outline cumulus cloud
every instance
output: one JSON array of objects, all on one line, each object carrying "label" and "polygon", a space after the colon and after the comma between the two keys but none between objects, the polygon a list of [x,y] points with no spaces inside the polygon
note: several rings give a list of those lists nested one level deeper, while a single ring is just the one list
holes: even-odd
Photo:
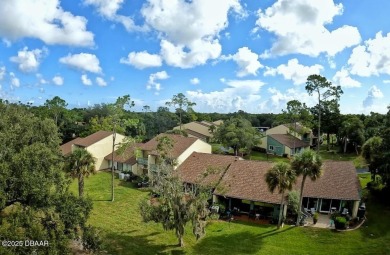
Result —
[{"label": "cumulus cloud", "polygon": [[351,78],[349,73],[347,69],[343,68],[340,71],[336,72],[336,73],[333,78],[333,83],[342,86],[340,87],[348,88],[361,87],[361,83],[358,81]]},{"label": "cumulus cloud", "polygon": [[96,77],[96,83],[99,84],[97,85],[102,87],[107,86],[107,82],[102,78],[100,77]]},{"label": "cumulus cloud", "polygon": [[332,23],[335,16],[342,15],[343,11],[343,4],[335,4],[333,0],[314,1],[304,0],[278,0],[270,7],[264,10],[259,10],[256,24],[260,29],[264,29],[276,35],[276,40],[269,51],[265,52],[264,56],[275,55],[284,55],[298,53],[315,57],[322,53],[332,56],[342,51],[346,48],[359,44],[361,40],[360,33],[356,27],[345,25],[334,30],[330,31],[324,26]]},{"label": "cumulus cloud", "polygon": [[[390,80],[383,80],[383,83],[388,84],[390,84]],[[1,74],[0,76],[1,78]],[[0,71],[0,73],[1,73],[1,72]],[[1,79],[0,78],[0,80],[1,80]]]},{"label": "cumulus cloud", "polygon": [[161,55],[165,62],[169,65],[182,68],[190,68],[199,65],[205,64],[208,60],[218,58],[221,53],[221,45],[218,40],[219,34],[222,31],[228,26],[228,14],[232,11],[240,15],[244,15],[244,12],[238,0],[216,0],[212,1],[204,0],[185,1],[175,0],[166,1],[156,0],[149,0],[143,7],[141,11],[147,25],[159,33],[159,37],[163,39],[160,41]]},{"label": "cumulus cloud", "polygon": [[133,52],[129,53],[127,58],[121,58],[119,63],[131,65],[139,69],[142,69],[152,67],[160,67],[162,64],[162,60],[160,56],[156,54],[150,54],[145,51],[141,51],[143,52]]},{"label": "cumulus cloud", "polygon": [[288,101],[294,100],[298,100],[303,103],[305,103],[309,106],[311,106],[315,105],[316,101],[317,100],[313,97],[309,96],[307,92],[294,88],[290,88],[283,92],[278,89],[272,87],[267,90],[267,91],[270,95],[269,99],[263,101],[261,109],[266,112],[270,112],[277,113],[281,112],[281,110],[286,108],[286,105]]},{"label": "cumulus cloud", "polygon": [[4,78],[6,74],[6,70],[5,66],[1,66],[0,69],[0,80],[1,82]]},{"label": "cumulus cloud", "polygon": [[153,89],[155,90],[155,94],[158,95],[160,90],[161,90],[161,84],[158,82],[156,81],[160,80],[164,80],[169,78],[169,76],[166,71],[159,71],[161,72],[152,73],[149,77],[148,84],[147,82],[146,88],[149,90]]},{"label": "cumulus cloud", "polygon": [[37,0],[33,1],[17,0],[7,0],[1,2],[0,9],[0,36],[11,41],[26,37],[31,38],[35,38],[41,40],[47,44],[56,44],[76,46],[94,46],[94,34],[86,29],[87,19],[80,16],[76,16],[69,12],[65,11],[61,8],[59,0]]},{"label": "cumulus cloud", "polygon": [[306,66],[299,64],[299,60],[294,58],[288,61],[287,65],[285,64],[279,65],[278,67],[274,68],[267,67],[265,73],[264,71],[264,76],[270,76],[281,75],[287,80],[292,80],[294,84],[294,85],[298,85],[303,84],[306,82],[308,76],[314,74],[318,74],[324,69],[322,65],[317,64],[310,66]]},{"label": "cumulus cloud", "polygon": [[60,58],[59,62],[67,65],[70,67],[84,71],[86,71],[94,73],[101,73],[102,71],[101,67],[100,66],[100,62],[98,58],[93,54],[85,53],[81,53],[79,54],[69,55],[65,57]]},{"label": "cumulus cloud", "polygon": [[93,85],[92,84],[91,78],[90,80],[86,74],[82,74],[84,75],[81,75],[81,80],[83,84],[84,85],[89,86]]},{"label": "cumulus cloud", "polygon": [[383,96],[384,96],[382,92],[379,88],[374,85],[369,90],[367,96],[364,100],[363,102],[363,106],[366,108],[372,107],[377,99],[383,98]]},{"label": "cumulus cloud", "polygon": [[36,77],[38,80],[39,84],[42,84],[43,85],[48,83],[48,81],[43,78],[42,74],[38,73],[37,72]]},{"label": "cumulus cloud", "polygon": [[9,73],[11,80],[11,87],[12,89],[16,87],[16,88],[20,87],[20,81],[13,72],[11,72]]},{"label": "cumulus cloud", "polygon": [[225,88],[219,91],[203,92],[202,90],[190,91],[186,92],[188,98],[192,101],[197,102],[196,109],[203,112],[212,112],[216,111],[221,112],[234,112],[239,110],[243,110],[249,112],[258,112],[261,101],[260,90],[264,83],[259,80],[230,80],[220,79],[226,86]]},{"label": "cumulus cloud", "polygon": [[249,76],[247,75],[252,75],[256,76],[257,74],[258,69],[262,68],[263,67],[259,61],[259,55],[253,52],[247,47],[243,47],[238,49],[237,53],[233,55],[224,56],[220,57],[224,60],[232,60],[236,62],[238,66],[237,76],[240,77]]},{"label": "cumulus cloud", "polygon": [[195,77],[195,78],[190,79],[190,83],[194,85],[196,85],[200,83],[200,80],[199,79]]},{"label": "cumulus cloud", "polygon": [[111,21],[120,23],[124,26],[127,31],[146,31],[148,27],[142,27],[135,25],[135,24],[132,18],[127,16],[121,15],[116,12],[121,8],[124,1],[125,0],[84,0],[84,4],[94,6],[97,10],[98,13],[105,18]]},{"label": "cumulus cloud", "polygon": [[41,59],[46,55],[48,50],[46,48],[40,49],[35,49],[30,51],[29,52],[28,47],[24,47],[22,50],[18,51],[18,52],[17,56],[14,56],[10,58],[10,62],[11,61],[18,64],[18,67],[20,71],[25,72],[29,72],[36,71],[38,68],[40,64]]},{"label": "cumulus cloud", "polygon": [[381,74],[385,74],[390,75],[390,32],[385,36],[382,35],[382,32],[378,32],[374,39],[370,39],[364,42],[364,45],[361,45],[354,48],[348,62],[350,68],[350,72],[359,76],[368,77],[373,75],[377,76]]},{"label": "cumulus cloud", "polygon": [[57,75],[55,76],[54,76],[52,80],[55,85],[59,86],[63,85],[64,81],[64,78],[58,75]]}]

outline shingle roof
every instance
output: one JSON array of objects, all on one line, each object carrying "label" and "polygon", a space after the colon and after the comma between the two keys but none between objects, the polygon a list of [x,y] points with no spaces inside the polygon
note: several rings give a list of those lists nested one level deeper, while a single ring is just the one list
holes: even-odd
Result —
[{"label": "shingle roof", "polygon": [[[265,175],[272,166],[272,164],[264,161],[236,161],[231,164],[213,194],[227,197],[278,204],[281,198],[276,190],[273,194],[269,191],[265,179]],[[305,197],[323,198],[349,200],[360,200],[360,185],[357,177],[356,170],[352,162],[344,161],[325,161],[323,165],[323,173],[321,177],[314,182],[309,179],[306,180],[303,193]],[[294,188],[296,190],[300,190],[301,178],[298,178]]]},{"label": "shingle roof", "polygon": [[84,138],[76,138],[60,146],[62,153],[63,156],[67,156],[67,155],[71,154],[72,150],[72,145],[82,140]]},{"label": "shingle roof", "polygon": [[81,140],[77,141],[76,145],[81,145],[79,146],[87,147],[113,134],[113,132],[109,131],[98,131],[86,137]]},{"label": "shingle roof", "polygon": [[271,193],[268,188],[267,184],[265,180],[265,175],[272,166],[272,163],[261,161],[249,161],[245,160],[241,161],[236,161],[231,164],[213,194],[229,197],[254,201],[258,201],[276,204],[280,203],[281,196],[277,192]]},{"label": "shingle roof", "polygon": [[[303,194],[307,197],[326,198],[338,199],[347,200],[359,200],[360,198],[359,192],[361,188],[360,189],[360,184],[357,176],[356,169],[351,161],[325,161],[322,168],[323,172],[322,176],[314,182],[309,179],[306,180]],[[300,179],[298,182],[300,183]]]},{"label": "shingle roof", "polygon": [[213,154],[193,152],[177,169],[180,178],[183,182],[195,184],[199,184],[207,186],[215,187],[230,164],[236,160],[236,157],[232,156]]},{"label": "shingle roof", "polygon": [[148,151],[155,154],[158,152],[156,152],[158,141],[157,141],[159,137],[166,136],[172,139],[173,141],[173,146],[172,151],[171,153],[173,158],[177,158],[194,143],[198,140],[197,138],[189,137],[185,137],[180,135],[168,134],[159,134],[159,135],[155,137],[149,141],[141,145],[140,144],[140,149]]},{"label": "shingle roof", "polygon": [[[135,143],[124,150],[122,154],[118,154],[117,149],[114,153],[114,162],[124,163],[128,164],[133,165],[136,163],[137,163],[136,158],[134,152],[134,150],[142,144],[138,143]],[[105,157],[106,160],[112,160],[112,153],[111,153],[106,156]]]},{"label": "shingle roof", "polygon": [[295,148],[304,147],[308,147],[309,145],[309,143],[301,140],[291,135],[287,134],[271,134],[267,135],[269,136],[280,143],[290,148],[294,148],[295,145]]}]

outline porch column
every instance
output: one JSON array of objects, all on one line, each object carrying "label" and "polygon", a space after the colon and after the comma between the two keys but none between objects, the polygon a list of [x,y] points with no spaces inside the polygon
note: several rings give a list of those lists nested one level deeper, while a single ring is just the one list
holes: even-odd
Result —
[{"label": "porch column", "polygon": [[356,218],[357,216],[357,214],[360,202],[359,200],[355,201],[354,201],[352,213],[352,218]]},{"label": "porch column", "polygon": [[283,206],[283,217],[285,218],[287,214],[287,211],[288,207],[285,203]]},{"label": "porch column", "polygon": [[229,198],[229,209],[231,212],[231,198]]},{"label": "porch column", "polygon": [[217,196],[213,194],[212,197],[213,204],[214,203],[218,203],[218,197]]},{"label": "porch column", "polygon": [[253,210],[254,208],[254,202],[252,201],[250,201],[250,210]]}]

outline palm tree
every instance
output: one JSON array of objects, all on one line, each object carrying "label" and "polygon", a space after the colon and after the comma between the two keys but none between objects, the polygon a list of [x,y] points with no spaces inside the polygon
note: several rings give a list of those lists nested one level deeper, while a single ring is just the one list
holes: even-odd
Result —
[{"label": "palm tree", "polygon": [[296,223],[298,227],[300,218],[303,194],[304,185],[307,177],[314,181],[320,177],[321,175],[322,160],[320,156],[315,152],[311,150],[304,150],[302,153],[295,155],[291,162],[291,166],[298,176],[302,175],[302,180],[300,192],[300,196],[298,208],[298,215]]},{"label": "palm tree", "polygon": [[79,196],[83,198],[84,188],[84,177],[88,177],[91,174],[95,174],[95,159],[92,155],[91,153],[84,149],[78,148],[76,148],[72,153],[67,160],[66,169],[66,170],[70,175],[73,178],[78,178]]},{"label": "palm tree", "polygon": [[273,193],[275,189],[278,189],[281,196],[281,200],[280,207],[278,224],[277,228],[280,228],[283,215],[283,208],[285,196],[285,190],[291,190],[293,185],[296,180],[296,175],[294,171],[290,168],[289,164],[283,162],[279,162],[270,169],[266,174],[266,181],[268,185],[269,190]]}]

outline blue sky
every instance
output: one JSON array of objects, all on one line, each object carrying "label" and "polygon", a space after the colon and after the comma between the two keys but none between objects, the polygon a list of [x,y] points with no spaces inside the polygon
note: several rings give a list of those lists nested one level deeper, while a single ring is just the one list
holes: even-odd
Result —
[{"label": "blue sky", "polygon": [[30,102],[39,106],[48,99],[59,96],[67,101],[70,107],[83,107],[94,104],[114,102],[117,97],[129,94],[136,103],[135,111],[147,104],[154,110],[179,92],[183,93],[191,100],[197,103],[195,110],[201,112],[231,112],[242,110],[253,113],[280,112],[289,100],[297,99],[311,106],[315,104],[315,98],[309,96],[304,89],[307,76],[311,74],[321,74],[334,84],[341,86],[344,91],[340,101],[342,113],[368,113],[372,111],[385,113],[390,102],[390,24],[387,17],[390,6],[390,1],[382,0],[313,1],[309,0],[246,1],[232,0],[146,0],[90,0],[70,1],[48,0],[3,0],[0,6],[0,98],[13,101]]}]

